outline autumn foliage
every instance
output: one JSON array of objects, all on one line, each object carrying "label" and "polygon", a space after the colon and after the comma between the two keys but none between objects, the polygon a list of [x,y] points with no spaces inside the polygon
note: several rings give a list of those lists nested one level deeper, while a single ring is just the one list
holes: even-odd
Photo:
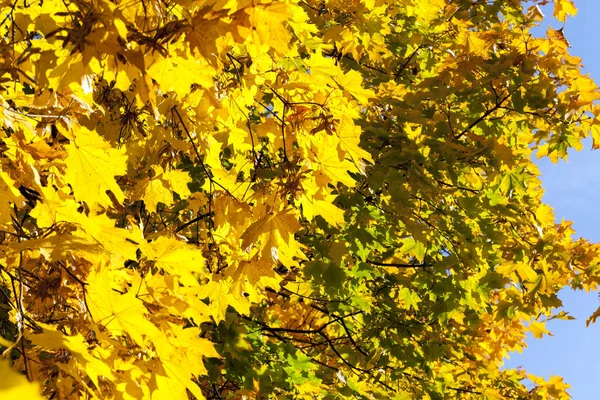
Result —
[{"label": "autumn foliage", "polygon": [[[599,91],[591,79],[581,74],[581,60],[570,55],[563,31],[550,28],[541,39],[529,32],[543,20],[540,9],[548,0],[523,1],[426,0],[129,0],[1,0],[0,51],[0,353],[0,397],[68,399],[224,399],[228,398],[337,399],[566,398],[566,384],[558,377],[545,380],[518,370],[501,368],[504,356],[523,347],[527,330],[541,338],[546,320],[566,317],[556,293],[565,286],[589,290],[598,286],[598,248],[582,240],[573,240],[569,223],[556,224],[551,208],[541,202],[542,191],[532,153],[558,160],[590,134],[600,143]],[[554,17],[561,21],[577,12],[571,0],[554,0]]]}]

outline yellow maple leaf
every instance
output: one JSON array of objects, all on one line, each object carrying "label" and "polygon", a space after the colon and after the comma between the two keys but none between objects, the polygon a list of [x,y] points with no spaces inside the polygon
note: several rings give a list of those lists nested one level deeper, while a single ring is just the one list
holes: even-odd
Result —
[{"label": "yellow maple leaf", "polygon": [[41,395],[40,389],[38,384],[29,382],[25,376],[18,373],[10,367],[8,361],[0,360],[0,376],[2,377],[0,380],[0,398],[9,400],[13,399],[42,400],[45,398]]},{"label": "yellow maple leaf", "polygon": [[529,329],[535,338],[542,338],[544,334],[552,336],[552,334],[546,329],[545,324],[544,322],[534,321],[532,321],[529,325]]},{"label": "yellow maple leaf", "polygon": [[311,166],[315,173],[315,177],[318,185],[325,188],[331,181],[335,186],[339,181],[349,187],[354,187],[355,181],[348,173],[348,171],[357,171],[353,163],[345,160],[343,152],[337,151],[339,140],[336,136],[329,135],[323,131],[316,133],[312,138],[312,146],[315,163]]},{"label": "yellow maple leaf", "polygon": [[65,174],[65,179],[73,188],[76,199],[86,202],[91,207],[96,203],[106,207],[112,203],[105,191],[110,190],[118,202],[123,202],[125,197],[114,176],[126,174],[127,157],[123,151],[115,149],[95,132],[83,127],[79,127],[67,148],[69,154],[66,160],[67,170]]},{"label": "yellow maple leaf", "polygon": [[93,355],[94,351],[90,351],[89,347],[85,342],[85,338],[80,334],[71,336],[65,335],[54,327],[46,324],[38,323],[43,329],[43,333],[31,335],[28,338],[33,344],[54,350],[67,349],[99,390],[98,377],[103,377],[110,380],[114,379],[112,372],[111,367],[101,360]]},{"label": "yellow maple leaf", "polygon": [[194,215],[195,215],[199,213],[200,209],[204,208],[208,203],[208,200],[206,195],[202,192],[196,192],[188,197],[187,202],[188,200],[189,208],[193,211]]},{"label": "yellow maple leaf", "polygon": [[[209,313],[217,324],[224,320],[225,320],[227,309],[232,301],[232,295],[230,294],[231,284],[231,280],[222,279],[218,281],[209,281],[206,285],[202,286],[202,293],[198,296],[210,299]],[[239,312],[248,314],[247,313],[249,309],[249,305],[247,305],[241,309],[236,308]]]},{"label": "yellow maple leaf", "polygon": [[215,5],[212,12],[205,8],[200,12],[196,14],[192,17],[190,29],[186,32],[186,40],[190,47],[194,52],[199,54],[210,62],[214,54],[221,54],[223,50],[228,44],[228,37],[231,27],[228,21],[221,19],[225,13],[219,12]]},{"label": "yellow maple leaf", "polygon": [[355,125],[350,117],[343,115],[340,119],[336,129],[336,133],[340,142],[340,146],[348,155],[352,160],[359,171],[364,175],[366,166],[364,160],[371,162],[373,162],[372,155],[360,147],[361,130],[360,126]]},{"label": "yellow maple leaf", "polygon": [[19,242],[14,242],[7,245],[7,248],[17,252],[26,251],[28,255],[35,256],[42,255],[47,261],[53,261],[64,260],[73,256],[90,256],[94,257],[103,251],[102,246],[84,239],[76,237],[70,234],[59,234],[43,238]]},{"label": "yellow maple leaf", "polygon": [[554,11],[553,16],[561,22],[565,22],[568,15],[572,16],[576,15],[578,10],[572,0],[554,0]]},{"label": "yellow maple leaf", "polygon": [[78,220],[80,215],[77,211],[79,205],[74,199],[63,192],[52,187],[40,187],[41,198],[30,214],[37,222],[39,227],[49,227],[58,222]]},{"label": "yellow maple leaf", "polygon": [[88,277],[87,294],[87,304],[90,312],[95,322],[104,326],[115,336],[120,336],[125,334],[129,335],[134,342],[140,345],[144,344],[144,337],[152,338],[161,334],[158,328],[147,319],[146,315],[148,312],[144,306],[142,301],[136,297],[135,289],[131,290],[124,294],[120,294],[113,289],[112,284],[113,281],[106,267],[99,270],[101,271],[92,271]]},{"label": "yellow maple leaf", "polygon": [[238,262],[232,276],[235,281],[247,279],[249,284],[254,286],[259,284],[261,282],[268,282],[273,286],[278,287],[277,283],[281,281],[281,277],[275,273],[274,268],[275,265],[272,260],[255,257],[250,260],[244,260]]},{"label": "yellow maple leaf", "polygon": [[465,53],[470,53],[481,56],[485,56],[489,51],[491,46],[478,32],[464,31],[460,42],[464,47]]},{"label": "yellow maple leaf", "polygon": [[332,226],[341,226],[344,222],[344,211],[333,204],[336,196],[326,195],[323,199],[314,197],[305,193],[300,199],[300,203],[302,206],[302,212],[305,218],[312,222],[315,216],[319,215]]},{"label": "yellow maple leaf", "polygon": [[546,204],[541,204],[535,212],[536,218],[542,226],[542,227],[551,226],[555,223],[555,216],[552,207]]},{"label": "yellow maple leaf", "polygon": [[363,85],[364,80],[362,76],[359,72],[354,70],[351,70],[344,74],[336,76],[333,80],[341,89],[346,91],[359,101],[361,104],[365,105],[369,103],[369,99],[375,97],[375,93],[373,90],[364,88]]},{"label": "yellow maple leaf", "polygon": [[140,248],[150,261],[154,261],[156,267],[163,270],[169,274],[179,276],[183,284],[187,286],[197,286],[198,282],[194,274],[203,275],[207,273],[205,265],[205,260],[200,250],[194,247],[172,238],[160,237],[149,243],[141,243]]},{"label": "yellow maple leaf", "polygon": [[259,243],[264,257],[270,257],[274,262],[278,261],[287,266],[295,265],[294,257],[302,259],[305,257],[300,248],[300,244],[295,240],[294,236],[301,228],[296,215],[290,210],[283,210],[279,212],[269,211],[261,218],[249,226],[241,237],[243,250],[244,248],[247,252],[253,244]]},{"label": "yellow maple leaf", "polygon": [[197,324],[204,322],[210,321],[210,310],[208,305],[204,303],[201,299],[205,299],[204,293],[201,286],[190,287],[181,285],[178,277],[173,275],[157,273],[158,274],[146,274],[145,276],[133,275],[131,285],[138,288],[138,298],[144,299],[150,297],[155,304],[160,304],[163,308],[163,312],[167,315],[174,315],[181,316]]},{"label": "yellow maple leaf", "polygon": [[163,172],[161,167],[154,167],[156,173],[154,177],[141,180],[135,185],[133,198],[143,200],[148,211],[156,211],[158,202],[170,206],[173,202],[173,192],[177,193],[182,199],[186,198],[191,194],[187,185],[192,180],[186,171],[175,170]]},{"label": "yellow maple leaf", "polygon": [[163,180],[156,178],[149,178],[139,181],[134,189],[133,199],[142,199],[146,208],[149,212],[153,212],[157,210],[158,203],[162,203],[168,205],[172,204],[173,197],[172,193],[164,184]]},{"label": "yellow maple leaf", "polygon": [[[153,341],[157,360],[161,363],[160,373],[155,376],[159,392],[174,394],[183,389],[181,399],[188,398],[185,394],[185,387],[199,399],[203,398],[200,389],[191,377],[205,375],[207,371],[204,365],[203,358],[221,358],[220,354],[216,351],[212,342],[199,336],[201,332],[198,328],[184,328],[171,324],[162,324],[164,334]],[[167,398],[177,398],[175,395]]]},{"label": "yellow maple leaf", "polygon": [[342,74],[340,66],[336,63],[336,59],[331,57],[327,57],[323,56],[323,50],[319,48],[310,58],[306,60],[309,70],[311,76],[322,76],[327,77],[334,78]]},{"label": "yellow maple leaf", "polygon": [[[137,245],[143,241],[142,233],[137,226],[133,225],[130,230],[115,227],[115,221],[109,218],[104,214],[87,216],[83,213],[76,212],[78,205],[72,199],[68,198],[60,202],[58,197],[48,199],[44,197],[30,214],[37,219],[39,226],[50,226],[59,222],[68,222],[79,229],[66,233],[60,233],[29,241],[10,244],[16,249],[38,249],[46,258],[55,260],[62,259],[68,254],[84,257],[98,262],[102,259],[113,262],[122,262],[136,259]],[[46,195],[50,194],[54,189],[41,191]]]},{"label": "yellow maple leaf", "polygon": [[169,54],[165,57],[161,57],[157,54],[151,55],[146,55],[145,60],[151,65],[147,68],[147,72],[151,78],[160,83],[160,89],[164,92],[175,92],[179,98],[184,98],[190,93],[192,85],[196,84],[208,89],[213,86],[213,77],[215,73],[214,69],[205,62],[203,58],[193,56],[189,49],[185,48],[183,41],[170,46]]},{"label": "yellow maple leaf", "polygon": [[291,16],[289,9],[289,5],[283,2],[277,2],[275,3],[258,5],[244,9],[243,12],[247,14],[247,18],[239,28],[239,36],[247,38],[247,43],[251,45],[265,45],[282,54],[288,50],[292,36],[284,24]]},{"label": "yellow maple leaf", "polygon": [[0,226],[10,222],[13,211],[11,203],[19,205],[21,200],[23,199],[19,191],[15,186],[15,181],[11,179],[9,175],[0,169],[0,193],[2,193],[2,197],[0,200]]},{"label": "yellow maple leaf", "polygon": [[171,170],[162,174],[162,179],[167,182],[169,187],[175,192],[183,199],[191,195],[188,185],[192,180],[188,173],[186,171],[178,170]]},{"label": "yellow maple leaf", "polygon": [[115,221],[109,218],[104,214],[86,217],[85,215],[79,213],[79,219],[70,222],[77,223],[80,229],[74,235],[90,242],[99,244],[103,249],[112,261],[136,260],[137,244],[143,241],[141,231],[136,226],[132,226],[132,230],[129,230],[115,227]]}]

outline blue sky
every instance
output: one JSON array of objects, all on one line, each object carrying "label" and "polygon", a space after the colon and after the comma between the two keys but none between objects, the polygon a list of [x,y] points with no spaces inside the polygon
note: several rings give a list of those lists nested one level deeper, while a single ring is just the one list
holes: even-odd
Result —
[{"label": "blue sky", "polygon": [[[551,321],[547,326],[554,336],[538,339],[528,338],[528,348],[521,354],[514,354],[506,363],[507,367],[521,366],[531,373],[547,377],[551,375],[560,375],[572,386],[569,392],[575,400],[600,399],[600,322],[585,328],[585,321],[600,305],[598,294],[563,290],[560,294],[565,310],[575,317],[576,321]],[[586,140],[584,149],[579,152],[570,152],[568,162],[560,162],[555,165],[545,159],[537,161],[542,175],[542,180],[545,191],[544,201],[554,207],[557,220],[562,218],[573,221],[577,236],[583,237],[595,242],[600,242],[600,162],[600,150],[591,151],[591,140]],[[571,53],[582,58],[586,73],[589,73],[596,82],[600,84],[600,0],[573,0],[580,11],[576,16],[567,20],[564,30],[565,36],[571,44]],[[552,16],[552,7],[548,6],[542,10],[548,19]],[[550,24],[556,29],[562,27],[561,23],[554,22]]]}]

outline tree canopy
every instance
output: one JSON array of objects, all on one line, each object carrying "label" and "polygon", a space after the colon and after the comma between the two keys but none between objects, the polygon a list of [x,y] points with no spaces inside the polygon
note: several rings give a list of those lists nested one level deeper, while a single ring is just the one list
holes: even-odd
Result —
[{"label": "tree canopy", "polygon": [[[540,338],[549,319],[570,317],[558,308],[560,288],[593,290],[598,284],[599,247],[575,238],[569,222],[556,223],[552,209],[543,203],[539,172],[531,156],[548,157],[556,162],[589,135],[600,145],[600,94],[592,79],[581,74],[581,60],[571,55],[563,30],[548,29],[542,38],[530,32],[541,23],[544,0],[362,0],[1,0],[0,79],[0,304],[0,397],[68,399],[222,399],[231,398],[334,399],[569,398],[561,377],[546,379],[502,366],[503,357],[523,347],[527,331]],[[554,0],[554,17],[560,21],[577,12],[572,0]]]}]

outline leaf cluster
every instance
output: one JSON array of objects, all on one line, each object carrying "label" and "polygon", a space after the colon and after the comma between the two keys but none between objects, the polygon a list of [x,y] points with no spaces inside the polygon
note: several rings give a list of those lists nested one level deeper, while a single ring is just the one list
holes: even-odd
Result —
[{"label": "leaf cluster", "polygon": [[[569,222],[556,223],[551,208],[545,205],[533,153],[558,161],[590,134],[600,142],[599,90],[581,71],[580,59],[570,55],[563,31],[549,28],[545,37],[535,38],[529,32],[541,22],[539,7],[549,1],[289,0],[138,0],[124,1],[50,0],[27,2],[1,0],[0,81],[0,343],[6,376],[0,385],[0,395],[35,397],[38,384],[44,397],[64,399],[386,398],[395,399],[510,398],[563,399],[568,386],[559,377],[546,380],[519,370],[501,368],[504,356],[523,347],[526,332],[549,334],[543,324],[553,318],[571,318],[559,308],[558,290],[568,286],[590,290],[598,286],[598,246],[573,238]],[[571,0],[554,0],[555,17],[562,21],[577,12]]]}]

